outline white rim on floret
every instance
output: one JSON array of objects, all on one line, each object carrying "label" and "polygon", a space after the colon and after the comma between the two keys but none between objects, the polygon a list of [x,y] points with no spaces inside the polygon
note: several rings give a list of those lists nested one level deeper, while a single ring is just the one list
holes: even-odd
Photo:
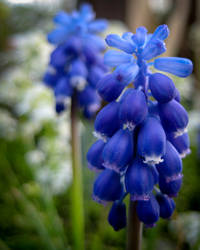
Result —
[{"label": "white rim on floret", "polygon": [[163,160],[161,157],[162,156],[158,156],[154,155],[156,156],[145,156],[145,160],[144,158],[143,162],[149,165],[153,165],[158,164],[164,161]]},{"label": "white rim on floret", "polygon": [[71,98],[69,97],[63,96],[65,95],[61,95],[57,97],[56,98],[56,102],[59,103],[64,103],[65,107],[66,106],[70,105],[71,101]]},{"label": "white rim on floret", "polygon": [[129,131],[133,131],[136,125],[132,122],[128,122],[127,120],[127,122],[123,124],[123,128],[126,129],[127,127]]},{"label": "white rim on floret", "polygon": [[187,128],[188,127],[182,129],[178,129],[175,133],[174,131],[174,138],[176,138],[182,135],[188,131]]},{"label": "white rim on floret", "polygon": [[185,150],[180,154],[179,154],[181,158],[185,158],[187,155],[191,153],[191,150],[189,148]]},{"label": "white rim on floret", "polygon": [[167,183],[181,179],[183,176],[183,174],[181,173],[177,173],[179,174],[174,174],[176,175],[166,177],[166,181]]},{"label": "white rim on floret", "polygon": [[47,69],[47,72],[53,75],[57,74],[56,73],[56,70],[53,66],[49,65]]},{"label": "white rim on floret", "polygon": [[105,206],[107,205],[108,201],[103,200],[101,199],[97,196],[93,194],[92,196],[93,200]]},{"label": "white rim on floret", "polygon": [[139,201],[137,200],[148,201],[150,199],[150,195],[149,194],[145,194],[141,195],[133,194],[135,195],[131,195],[131,201]]},{"label": "white rim on floret", "polygon": [[98,139],[100,139],[103,140],[106,144],[107,140],[107,136],[105,134],[95,131],[93,131],[93,136],[97,138]]},{"label": "white rim on floret", "polygon": [[116,164],[112,163],[112,164],[108,162],[105,162],[102,164],[105,168],[110,169],[118,173],[122,172],[120,170],[120,166],[119,168]]},{"label": "white rim on floret", "polygon": [[100,107],[100,105],[96,103],[92,103],[94,104],[90,104],[88,107],[88,110],[93,113],[94,112],[96,112]]},{"label": "white rim on floret", "polygon": [[71,76],[70,83],[72,87],[74,87],[79,91],[80,91],[84,90],[85,86],[86,86],[87,82],[84,77],[80,76],[73,76],[72,78]]},{"label": "white rim on floret", "polygon": [[88,162],[88,168],[93,171],[97,173],[102,171],[104,169],[99,169],[99,168],[93,165]]}]

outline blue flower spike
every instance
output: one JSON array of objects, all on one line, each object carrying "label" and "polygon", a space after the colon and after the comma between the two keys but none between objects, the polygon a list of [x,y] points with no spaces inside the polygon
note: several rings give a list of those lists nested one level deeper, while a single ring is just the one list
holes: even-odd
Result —
[{"label": "blue flower spike", "polygon": [[55,27],[47,36],[48,41],[54,45],[53,51],[51,52],[48,69],[43,78],[44,83],[53,90],[55,97],[55,108],[57,113],[59,114],[69,108],[71,98],[76,98],[84,117],[89,119],[93,117],[99,109],[101,104],[100,96],[97,93],[96,86],[98,81],[103,77],[107,70],[103,63],[102,51],[105,49],[105,41],[98,35],[107,28],[107,24],[106,20],[100,19],[95,20],[95,14],[92,8],[89,4],[83,4],[79,10],[68,13],[61,11],[53,19]]},{"label": "blue flower spike", "polygon": [[[170,74],[181,77],[187,77],[192,73],[193,65],[190,59],[174,57],[157,57],[166,51],[165,40],[169,34],[169,28],[165,24],[157,27],[151,35],[145,27],[138,27],[135,34],[127,32],[120,36],[116,34],[111,34],[106,37],[106,43],[113,49],[106,51],[103,62],[113,70],[98,81],[97,88],[100,96],[108,103],[98,114],[95,121],[95,135],[104,141],[103,149],[97,157],[105,168],[95,183],[94,194],[97,200],[111,201],[115,199],[107,219],[116,232],[126,226],[125,206],[123,200],[127,193],[132,201],[136,202],[136,209],[139,220],[149,227],[154,226],[160,217],[166,219],[170,218],[175,208],[175,204],[172,198],[177,196],[183,182],[182,165],[182,158],[190,153],[189,144],[189,138],[187,133],[188,115],[185,109],[180,103],[181,99],[180,94],[174,83]],[[109,198],[105,196],[112,191],[116,194],[115,198]],[[119,184],[121,183],[124,189],[120,197]],[[107,187],[107,193],[102,186]]]}]

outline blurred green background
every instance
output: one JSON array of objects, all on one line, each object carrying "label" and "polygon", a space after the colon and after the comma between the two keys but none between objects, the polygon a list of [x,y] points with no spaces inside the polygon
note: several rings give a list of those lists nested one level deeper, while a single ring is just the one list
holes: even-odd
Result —
[{"label": "blurred green background", "polygon": [[[54,103],[52,93],[42,84],[41,79],[47,65],[49,54],[53,48],[46,42],[46,34],[53,27],[52,18],[58,10],[63,9],[69,11],[77,6],[82,1],[62,0],[0,0],[0,250],[61,250],[72,249],[71,225],[69,211],[70,195],[70,187],[72,176],[70,152],[69,112],[57,117],[54,110]],[[111,21],[107,33],[121,33],[127,30],[135,31],[136,26],[145,25],[151,33],[158,24],[165,23],[169,25],[171,33],[167,42],[167,55],[187,57],[194,61],[194,73],[186,79],[174,79],[183,97],[182,102],[189,112],[190,120],[189,129],[192,153],[184,161],[184,182],[180,193],[176,200],[177,208],[171,220],[165,221],[161,219],[153,229],[144,229],[143,250],[176,250],[187,249],[200,250],[200,85],[200,1],[196,0],[91,0],[98,17],[105,17]],[[86,227],[86,250],[110,250],[125,249],[126,231],[114,232],[107,222],[108,207],[104,207],[94,202],[91,197],[92,191],[92,185],[95,174],[87,169],[85,155],[94,138],[92,137],[93,125],[80,117],[81,121],[82,156],[84,192],[84,204]]]}]

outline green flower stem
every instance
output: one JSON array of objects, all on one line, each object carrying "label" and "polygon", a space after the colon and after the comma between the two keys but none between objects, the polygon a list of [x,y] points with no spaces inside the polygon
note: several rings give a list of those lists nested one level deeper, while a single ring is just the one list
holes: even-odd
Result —
[{"label": "green flower stem", "polygon": [[128,221],[127,238],[127,250],[141,250],[142,236],[142,224],[139,220],[136,211],[136,205],[137,203],[130,200],[129,207]]},{"label": "green flower stem", "polygon": [[81,165],[80,154],[80,138],[78,126],[79,121],[78,116],[78,109],[76,99],[76,94],[72,97],[71,110],[71,144],[72,164],[73,174],[72,193],[71,202],[72,202],[71,206],[72,226],[72,230],[74,245],[74,250],[83,250],[84,248],[84,219],[83,202],[83,198],[82,175]]}]

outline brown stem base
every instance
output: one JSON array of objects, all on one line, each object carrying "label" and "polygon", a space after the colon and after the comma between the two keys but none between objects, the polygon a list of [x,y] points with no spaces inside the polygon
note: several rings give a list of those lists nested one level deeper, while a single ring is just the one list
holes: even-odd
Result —
[{"label": "brown stem base", "polygon": [[142,224],[139,220],[136,211],[136,202],[134,202],[130,200],[129,207],[128,221],[127,236],[127,250],[141,250],[142,234]]}]

